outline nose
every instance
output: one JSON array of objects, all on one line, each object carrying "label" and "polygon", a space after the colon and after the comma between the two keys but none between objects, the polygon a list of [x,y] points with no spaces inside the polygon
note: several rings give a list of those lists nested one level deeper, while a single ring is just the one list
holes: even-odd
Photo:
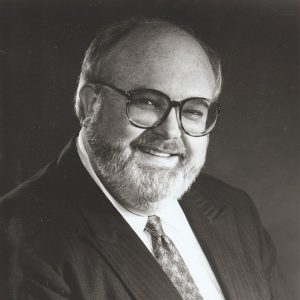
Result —
[{"label": "nose", "polygon": [[165,139],[172,139],[179,138],[182,134],[180,126],[179,119],[176,109],[176,108],[173,107],[170,112],[166,119],[158,126],[154,128],[153,127],[153,132],[158,135],[159,135]]}]

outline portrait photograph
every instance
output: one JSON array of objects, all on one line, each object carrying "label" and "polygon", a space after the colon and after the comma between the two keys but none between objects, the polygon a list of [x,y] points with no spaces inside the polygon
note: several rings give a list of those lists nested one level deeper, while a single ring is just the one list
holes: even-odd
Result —
[{"label": "portrait photograph", "polygon": [[300,300],[300,90],[300,20],[298,0],[152,0],[79,0],[71,1],[1,0],[0,6],[0,299],[7,300],[181,300]]}]

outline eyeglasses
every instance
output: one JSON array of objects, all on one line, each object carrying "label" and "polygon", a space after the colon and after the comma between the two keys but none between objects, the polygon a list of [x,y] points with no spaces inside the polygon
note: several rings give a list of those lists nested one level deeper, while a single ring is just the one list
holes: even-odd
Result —
[{"label": "eyeglasses", "polygon": [[93,84],[99,84],[115,91],[122,95],[127,99],[126,112],[128,120],[136,127],[145,129],[154,128],[160,125],[167,119],[172,107],[179,107],[179,114],[180,126],[186,134],[196,137],[207,135],[215,126],[221,109],[219,104],[211,100],[205,98],[195,97],[190,98],[179,101],[173,101],[165,94],[159,91],[152,89],[137,89],[129,91],[125,91],[103,81],[95,82]]}]

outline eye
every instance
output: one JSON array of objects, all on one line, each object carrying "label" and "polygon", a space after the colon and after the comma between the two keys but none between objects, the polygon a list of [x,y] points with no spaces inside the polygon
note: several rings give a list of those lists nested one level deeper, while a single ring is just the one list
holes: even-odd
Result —
[{"label": "eye", "polygon": [[203,111],[195,109],[185,109],[183,112],[184,115],[190,115],[196,117],[202,117],[204,115],[203,112]]},{"label": "eye", "polygon": [[203,116],[203,112],[199,110],[190,110],[189,113],[196,115]]},{"label": "eye", "polygon": [[132,105],[133,104],[137,106],[142,107],[145,109],[159,110],[159,103],[156,101],[150,98],[146,98],[142,97],[143,98],[136,98],[132,101]]},{"label": "eye", "polygon": [[155,104],[151,99],[143,98],[141,99],[139,99],[139,101],[141,104],[150,105],[155,105]]}]

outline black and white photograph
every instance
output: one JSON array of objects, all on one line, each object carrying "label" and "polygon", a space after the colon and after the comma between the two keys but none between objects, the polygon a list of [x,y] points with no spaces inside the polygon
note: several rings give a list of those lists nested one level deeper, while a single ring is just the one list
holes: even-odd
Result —
[{"label": "black and white photograph", "polygon": [[0,300],[300,300],[300,133],[300,84],[300,15],[298,0],[77,0],[73,1],[27,0],[0,0]]}]

